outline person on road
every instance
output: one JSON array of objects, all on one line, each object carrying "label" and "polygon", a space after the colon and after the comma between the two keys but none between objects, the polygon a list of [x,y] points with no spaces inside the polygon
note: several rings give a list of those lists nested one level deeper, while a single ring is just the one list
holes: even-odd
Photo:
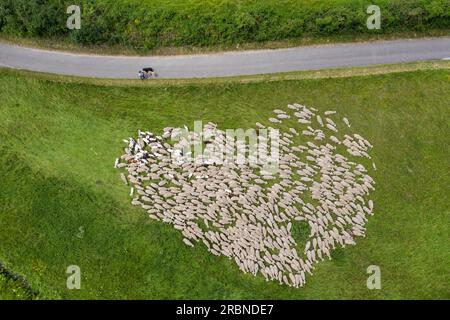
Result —
[{"label": "person on road", "polygon": [[154,69],[152,67],[149,67],[141,69],[150,76],[153,77],[156,75]]}]

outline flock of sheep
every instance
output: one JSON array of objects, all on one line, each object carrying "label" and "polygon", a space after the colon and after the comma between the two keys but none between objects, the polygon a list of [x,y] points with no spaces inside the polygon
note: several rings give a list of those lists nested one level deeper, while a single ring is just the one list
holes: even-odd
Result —
[{"label": "flock of sheep", "polygon": [[[127,146],[123,155],[116,160],[115,167],[127,169],[121,176],[125,183],[131,184],[132,204],[144,208],[151,218],[171,224],[182,233],[184,244],[191,246],[201,241],[212,254],[225,256],[234,260],[242,271],[256,275],[260,273],[267,280],[273,280],[289,286],[298,287],[304,285],[306,273],[311,274],[315,264],[326,258],[331,258],[331,252],[338,246],[355,245],[355,239],[365,235],[365,225],[368,216],[373,214],[373,200],[367,199],[375,184],[362,162],[376,170],[369,154],[372,145],[360,135],[350,133],[351,125],[347,118],[338,118],[336,111],[327,111],[322,114],[316,109],[293,103],[285,110],[275,110],[267,125],[256,123],[257,130],[277,129],[279,133],[279,147],[276,171],[266,170],[264,161],[231,161],[220,162],[207,155],[209,151],[227,152],[227,147],[223,148],[231,139],[213,123],[208,123],[203,133],[183,132],[178,128],[165,128],[161,136],[139,131],[138,138],[125,140]],[[190,151],[202,146],[204,160],[192,159]],[[251,147],[237,143],[237,147],[245,150],[250,158],[257,156]],[[259,148],[268,146],[269,139],[259,137]],[[275,160],[264,154],[263,160]]]}]

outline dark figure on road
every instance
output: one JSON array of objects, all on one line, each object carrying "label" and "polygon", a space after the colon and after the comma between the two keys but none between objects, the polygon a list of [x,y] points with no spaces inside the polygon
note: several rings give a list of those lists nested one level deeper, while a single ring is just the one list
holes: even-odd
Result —
[{"label": "dark figure on road", "polygon": [[153,68],[149,67],[145,68],[141,69],[138,74],[140,79],[142,80],[147,79],[151,77],[155,77],[157,76],[156,73]]},{"label": "dark figure on road", "polygon": [[145,72],[149,73],[153,73],[154,71],[154,69],[150,67],[145,68],[141,69]]}]

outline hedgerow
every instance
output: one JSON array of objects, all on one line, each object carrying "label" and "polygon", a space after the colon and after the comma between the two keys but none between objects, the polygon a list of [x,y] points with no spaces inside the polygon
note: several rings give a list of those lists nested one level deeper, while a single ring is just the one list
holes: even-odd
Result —
[{"label": "hedgerow", "polygon": [[[54,37],[65,38],[79,45],[119,45],[140,49],[148,49],[157,47],[186,45],[203,46],[269,41],[296,38],[304,36],[313,37],[374,33],[385,34],[402,31],[421,31],[429,29],[450,29],[450,0],[334,0],[328,1],[306,0],[267,0],[263,1],[249,0],[188,0],[184,1],[140,0],[0,0],[0,32],[18,36],[50,38]],[[80,4],[82,12],[82,26],[80,30],[67,30],[66,25],[67,14],[65,9],[72,4]],[[377,4],[381,9],[382,26],[380,30],[369,30],[366,26],[367,16],[366,9],[369,4]]]}]

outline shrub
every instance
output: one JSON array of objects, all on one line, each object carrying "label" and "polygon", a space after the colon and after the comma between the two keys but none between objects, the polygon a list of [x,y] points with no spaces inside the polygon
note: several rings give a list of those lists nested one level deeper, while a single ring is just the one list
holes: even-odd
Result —
[{"label": "shrub", "polygon": [[312,0],[268,0],[264,1],[248,0],[241,1],[235,0],[187,0],[183,3],[158,0],[79,0],[82,10],[82,29],[70,31],[65,26],[67,17],[66,10],[68,5],[73,4],[73,0],[0,0],[0,32],[10,34],[33,37],[65,37],[78,44],[116,44],[139,49],[146,49],[165,46],[178,46],[187,45],[204,46],[287,39],[306,35],[313,37],[370,33],[388,33],[403,31],[450,28],[450,2],[446,0],[381,0],[375,1],[382,11],[382,30],[367,30],[366,25],[366,7],[374,1],[364,0],[332,0],[327,2]]}]

